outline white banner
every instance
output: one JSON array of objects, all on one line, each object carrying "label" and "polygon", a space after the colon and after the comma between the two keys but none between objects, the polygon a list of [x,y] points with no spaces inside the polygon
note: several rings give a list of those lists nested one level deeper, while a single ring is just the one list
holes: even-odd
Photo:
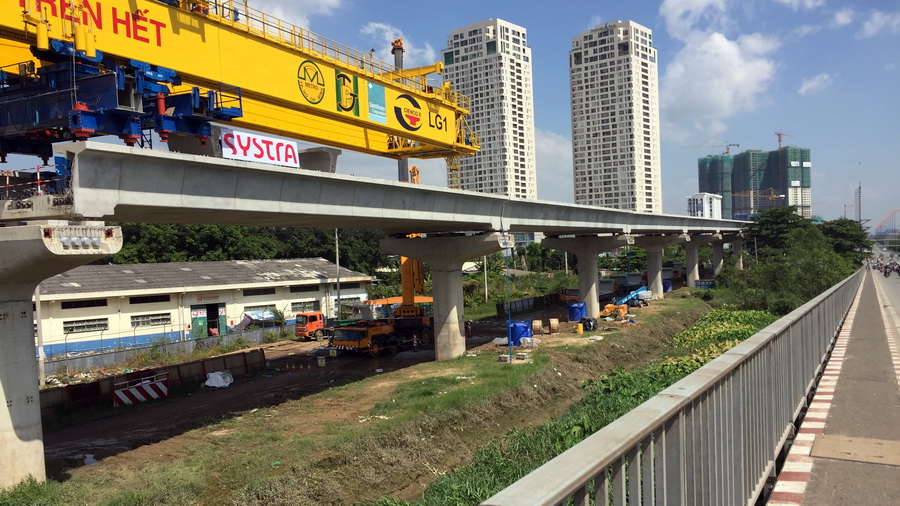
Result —
[{"label": "white banner", "polygon": [[221,137],[222,153],[223,158],[300,168],[296,142],[252,133],[222,129]]}]

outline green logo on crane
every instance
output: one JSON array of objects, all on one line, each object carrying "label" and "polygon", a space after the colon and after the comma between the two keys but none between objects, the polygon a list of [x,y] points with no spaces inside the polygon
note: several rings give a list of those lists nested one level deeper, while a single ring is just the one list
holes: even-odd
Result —
[{"label": "green logo on crane", "polygon": [[355,116],[359,117],[359,86],[357,77],[348,75],[336,70],[336,82],[337,108],[338,112],[350,112]]},{"label": "green logo on crane", "polygon": [[300,65],[297,72],[298,85],[301,93],[310,103],[317,104],[321,102],[324,97],[326,90],[324,76],[316,63],[310,60],[305,60]]}]

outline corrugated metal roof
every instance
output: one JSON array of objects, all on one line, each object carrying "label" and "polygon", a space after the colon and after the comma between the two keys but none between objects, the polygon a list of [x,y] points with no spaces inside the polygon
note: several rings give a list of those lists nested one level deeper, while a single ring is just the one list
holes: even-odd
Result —
[{"label": "corrugated metal roof", "polygon": [[[336,277],[335,264],[323,258],[221,261],[95,265],[82,266],[52,277],[40,284],[41,295],[62,295],[92,293],[107,293],[140,291],[148,294],[170,292],[173,288],[184,289],[199,289],[227,286],[237,288],[242,287],[335,282]],[[341,267],[340,272],[341,282],[368,281],[371,277],[362,273]]]}]

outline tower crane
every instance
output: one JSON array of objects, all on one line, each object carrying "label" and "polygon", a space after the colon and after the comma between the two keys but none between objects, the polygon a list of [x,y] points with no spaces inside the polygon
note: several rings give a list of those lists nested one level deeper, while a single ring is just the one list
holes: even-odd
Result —
[{"label": "tower crane", "polygon": [[784,136],[793,137],[793,135],[777,131],[776,130],[775,134],[778,138],[778,148],[779,170],[779,185],[782,186],[778,189],[783,193],[787,193],[787,183],[785,180],[785,175],[784,156],[782,150],[782,139]]},{"label": "tower crane", "polygon": [[776,130],[775,134],[778,138],[778,148],[779,152],[781,151],[782,147],[782,137],[793,137],[793,135],[777,131]]},{"label": "tower crane", "polygon": [[686,148],[725,148],[724,155],[730,155],[730,147],[740,147],[740,145],[733,143],[729,143],[728,144],[726,140],[726,144],[720,145],[716,145],[694,146],[686,146]]},{"label": "tower crane", "polygon": [[412,69],[401,69],[248,6],[245,0],[130,0],[126,2],[94,0],[5,0],[0,7],[0,162],[7,152],[51,157],[53,142],[115,134],[131,146],[153,129],[163,142],[173,132],[195,135],[202,144],[210,140],[210,122],[228,122],[236,127],[391,158],[438,158],[477,153],[480,138],[466,124],[471,99],[455,91],[450,84],[427,78],[443,72],[443,63]]}]

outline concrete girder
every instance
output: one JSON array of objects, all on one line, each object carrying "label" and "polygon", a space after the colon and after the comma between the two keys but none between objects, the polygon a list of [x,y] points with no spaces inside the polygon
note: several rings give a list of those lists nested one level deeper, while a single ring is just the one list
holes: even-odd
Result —
[{"label": "concrete girder", "polygon": [[652,292],[652,299],[660,299],[664,297],[663,291],[662,274],[662,251],[665,247],[690,241],[691,237],[689,234],[680,234],[676,235],[644,236],[635,238],[634,245],[646,250],[647,254],[647,272],[648,284],[647,288]]},{"label": "concrete girder", "polygon": [[543,238],[541,245],[551,248],[564,251],[574,254],[578,259],[579,293],[584,303],[587,316],[596,317],[600,312],[598,285],[598,277],[597,257],[601,252],[614,250],[632,243],[634,238],[629,235],[600,236],[550,237]]},{"label": "concrete girder", "polygon": [[699,246],[706,244],[718,242],[723,238],[722,234],[712,234],[710,235],[692,235],[690,241],[685,244],[685,266],[687,273],[687,286],[694,288],[696,280],[699,280]]},{"label": "concrete girder", "polygon": [[4,260],[0,265],[0,344],[0,402],[5,403],[6,411],[0,412],[0,461],[7,463],[0,477],[0,488],[13,486],[30,476],[39,481],[45,480],[44,453],[42,435],[37,362],[35,356],[35,340],[33,306],[33,296],[38,285],[46,279],[119,251],[122,245],[122,236],[120,227],[53,225],[48,224],[0,228],[0,254]]},{"label": "concrete girder", "polygon": [[463,313],[462,266],[465,261],[503,250],[513,244],[511,237],[495,233],[471,236],[456,236],[384,239],[380,241],[380,248],[387,253],[405,256],[421,261],[430,266],[433,284],[434,312],[433,316],[435,330],[434,334],[436,360],[447,360],[463,355],[465,351],[465,338],[461,330]]},{"label": "concrete girder", "polygon": [[34,198],[19,202],[1,202],[0,220],[53,219],[92,219],[123,222],[255,225],[264,222],[271,226],[377,229],[394,236],[413,233],[489,232],[541,232],[548,236],[624,233],[641,234],[707,233],[738,230],[747,222],[644,213],[591,206],[515,199],[503,196],[396,182],[187,154],[136,148],[93,141],[59,143],[59,150],[72,162],[71,202],[62,197]]}]

